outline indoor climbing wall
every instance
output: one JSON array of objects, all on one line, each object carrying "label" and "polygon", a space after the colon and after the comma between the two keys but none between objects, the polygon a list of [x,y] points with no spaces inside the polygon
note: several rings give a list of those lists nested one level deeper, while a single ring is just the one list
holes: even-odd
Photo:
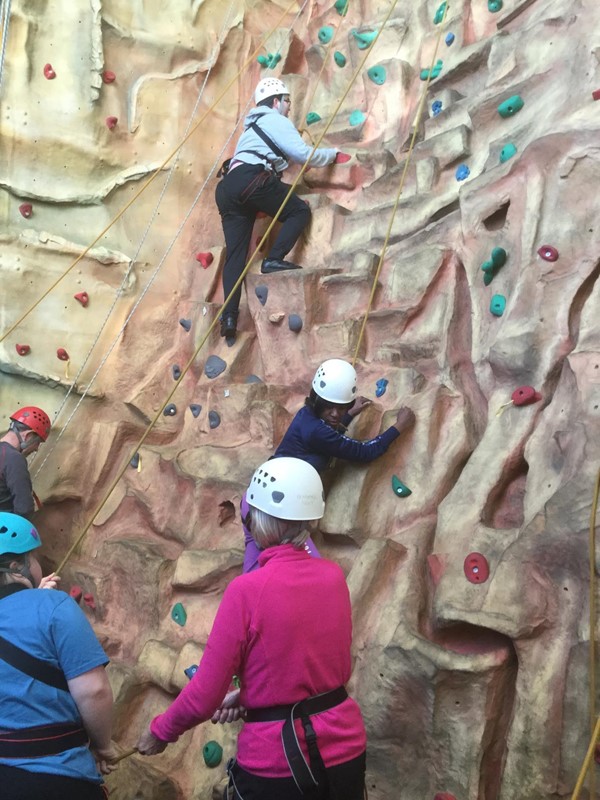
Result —
[{"label": "indoor climbing wall", "polygon": [[[198,664],[224,586],[241,571],[242,543],[238,504],[254,468],[273,452],[323,359],[358,355],[359,390],[374,402],[354,424],[353,435],[365,439],[389,424],[400,404],[414,409],[417,425],[372,466],[338,465],[327,478],[328,504],[316,541],[348,574],[355,614],[353,690],[364,712],[369,738],[368,785],[373,800],[557,800],[570,794],[589,739],[589,653],[587,531],[600,449],[600,265],[598,5],[584,0],[454,0],[450,3],[349,0],[287,4],[286,0],[58,0],[48,3],[12,0],[1,73],[0,411],[5,425],[14,407],[35,402],[57,419],[53,433],[32,464],[47,569],[59,563],[83,525],[96,515],[85,540],[62,572],[65,587],[84,607],[108,653],[116,704],[116,740],[129,748],[152,715],[164,709]],[[220,309],[223,238],[213,198],[218,166],[232,151],[256,81],[267,75],[281,76],[291,89],[293,118],[309,143],[321,138],[353,157],[346,163],[305,173],[299,189],[314,211],[311,233],[293,255],[304,270],[261,277],[256,262],[247,278],[237,343],[229,349],[214,331],[191,365],[189,360]],[[109,780],[114,800],[177,800],[216,797],[225,777],[219,761],[235,751],[235,728],[207,723],[154,759],[129,758]],[[360,333],[374,277],[377,285],[364,336]],[[259,244],[270,220],[257,220],[253,242]],[[157,423],[137,453],[136,444],[156,414]],[[125,473],[104,502],[114,478],[126,463]]]}]

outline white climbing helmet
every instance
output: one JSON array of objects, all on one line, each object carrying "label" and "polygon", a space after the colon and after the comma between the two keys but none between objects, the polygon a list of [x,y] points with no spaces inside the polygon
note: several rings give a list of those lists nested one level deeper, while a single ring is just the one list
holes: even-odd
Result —
[{"label": "white climbing helmet", "polygon": [[357,395],[357,376],[354,367],[349,363],[341,359],[330,359],[319,365],[312,382],[312,388],[319,397],[326,401],[337,404],[345,404],[353,402]]},{"label": "white climbing helmet", "polygon": [[269,77],[261,80],[258,84],[255,91],[255,102],[256,104],[268,98],[279,95],[289,95],[290,91],[281,80],[273,77]]},{"label": "white climbing helmet", "polygon": [[247,491],[246,498],[249,505],[280,519],[296,521],[320,519],[324,513],[324,495],[322,481],[314,467],[301,459],[289,457],[281,457],[272,459],[264,463],[255,471]]}]

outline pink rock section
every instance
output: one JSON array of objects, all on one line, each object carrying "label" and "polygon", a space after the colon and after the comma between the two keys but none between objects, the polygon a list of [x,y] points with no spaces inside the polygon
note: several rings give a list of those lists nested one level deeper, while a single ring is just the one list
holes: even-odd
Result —
[{"label": "pink rock section", "polygon": [[[238,122],[263,71],[251,54],[272,27],[279,26],[264,47],[283,56],[277,68],[291,88],[294,120],[301,128],[309,110],[322,117],[305,135],[318,139],[362,56],[351,30],[376,31],[386,10],[372,0],[351,1],[345,18],[321,1],[283,17],[284,3],[191,3],[178,0],[148,8],[119,0],[96,4],[78,1],[63,5],[14,3],[3,80],[2,135],[11,157],[2,164],[2,330],[33,309],[0,346],[0,407],[5,417],[26,401],[58,414],[56,430],[31,467],[45,504],[38,518],[47,566],[56,565],[133,452],[149,420],[159,414],[136,469],[128,467],[62,577],[88,597],[87,611],[112,660],[109,670],[116,697],[116,739],[129,748],[152,715],[164,709],[187,679],[182,671],[199,660],[223,589],[242,567],[239,500],[256,465],[270,456],[303,398],[317,364],[329,357],[352,357],[403,171],[421,93],[420,70],[431,66],[439,28],[432,23],[438,3],[399,3],[324,140],[353,156],[350,162],[307,173],[300,190],[314,212],[310,235],[291,256],[304,270],[265,278],[252,266],[242,304],[239,341],[229,350],[214,332],[176,391],[174,416],[160,413],[173,386],[172,365],[186,365],[221,305],[222,240],[211,169],[232,153]],[[507,0],[495,15],[480,0],[458,0],[451,3],[441,38],[442,73],[431,84],[357,364],[361,392],[375,401],[351,432],[366,439],[386,426],[401,403],[415,410],[417,427],[371,467],[338,464],[327,478],[328,503],[316,544],[347,571],[355,612],[355,666],[351,689],[363,708],[369,736],[368,786],[370,799],[555,800],[570,795],[588,743],[588,532],[593,486],[600,459],[600,259],[597,70],[598,5]],[[214,738],[233,756],[236,730],[201,726],[155,760],[127,759],[109,780],[113,800],[221,797],[223,771],[204,769],[202,745]],[[349,59],[345,70],[329,59],[316,85],[326,52],[316,36],[322,25],[341,25],[335,46]],[[495,246],[507,250],[507,262],[486,287],[481,267]],[[535,387],[543,399],[497,413],[519,387]],[[496,107],[516,93],[525,101],[520,113],[503,120]],[[212,381],[203,366],[211,353],[225,359],[228,368]],[[99,241],[95,238],[158,170],[157,176]],[[365,74],[370,65],[385,65],[387,81],[378,87]],[[182,628],[170,618],[174,604],[183,603],[188,619]],[[199,119],[199,128],[174,158],[162,163]],[[401,499],[390,488],[395,474],[413,491]],[[495,293],[507,299],[502,317],[488,311]],[[281,322],[295,313],[304,323],[298,334]],[[40,303],[41,294],[80,257],[79,262]],[[518,153],[501,165],[498,154],[511,142]],[[389,379],[385,396],[375,399],[376,380]],[[266,282],[269,292],[263,307],[254,290]],[[471,169],[467,181],[454,178],[459,163]],[[271,220],[261,219],[253,234],[260,239]],[[350,113],[363,112],[365,122],[351,127]],[[69,372],[56,359],[68,352]]]}]

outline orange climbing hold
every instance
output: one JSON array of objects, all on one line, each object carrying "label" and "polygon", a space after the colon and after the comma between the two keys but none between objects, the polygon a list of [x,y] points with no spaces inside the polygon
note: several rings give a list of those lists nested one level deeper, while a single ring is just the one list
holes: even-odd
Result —
[{"label": "orange climbing hold", "polygon": [[43,69],[43,73],[46,79],[51,80],[55,78],[56,74],[51,64],[47,63],[44,67]]},{"label": "orange climbing hold", "polygon": [[56,353],[59,360],[65,361],[69,361],[70,359],[68,352],[63,348],[58,348]]},{"label": "orange climbing hold", "polygon": [[205,270],[214,262],[214,257],[212,253],[208,252],[201,252],[196,254],[196,259],[201,265]]},{"label": "orange climbing hold", "polygon": [[17,344],[15,345],[18,355],[23,356],[25,356],[29,354],[31,350],[30,346],[26,344]]},{"label": "orange climbing hold", "polygon": [[74,297],[83,307],[87,307],[87,306],[89,302],[89,296],[87,292],[83,291],[75,294]]},{"label": "orange climbing hold", "polygon": [[105,84],[109,84],[113,83],[116,79],[116,74],[112,71],[108,70],[104,70],[102,74],[102,79]]},{"label": "orange climbing hold", "polygon": [[106,126],[111,130],[113,130],[116,126],[118,122],[118,118],[115,116],[108,116],[105,121],[106,122]]},{"label": "orange climbing hold", "polygon": [[22,216],[28,219],[32,216],[32,203],[23,203],[19,206],[19,210]]}]

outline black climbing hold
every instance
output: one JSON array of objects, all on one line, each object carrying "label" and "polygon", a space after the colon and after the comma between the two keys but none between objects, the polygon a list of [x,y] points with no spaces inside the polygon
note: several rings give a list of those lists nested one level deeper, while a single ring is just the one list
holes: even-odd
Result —
[{"label": "black climbing hold", "polygon": [[163,412],[164,417],[165,416],[172,416],[176,415],[177,411],[176,405],[172,403],[169,403],[165,408]]},{"label": "black climbing hold", "polygon": [[208,414],[209,421],[209,425],[211,429],[215,429],[220,426],[221,420],[220,415],[216,411],[212,410]]},{"label": "black climbing hold", "polygon": [[262,284],[255,287],[255,293],[261,305],[265,306],[268,296],[268,286]]},{"label": "black climbing hold", "polygon": [[250,374],[246,379],[245,383],[248,384],[259,383],[263,383],[262,379],[256,375],[254,374]]},{"label": "black climbing hold", "polygon": [[130,466],[135,469],[137,469],[139,465],[140,461],[140,455],[141,454],[137,453],[131,458],[130,462]]},{"label": "black climbing hold", "polygon": [[179,324],[183,327],[186,332],[189,332],[191,328],[192,323],[191,319],[188,319],[182,318],[179,320]]},{"label": "black climbing hold", "polygon": [[205,367],[205,374],[209,379],[213,379],[217,377],[226,369],[227,365],[225,361],[216,355],[211,355],[207,360]]},{"label": "black climbing hold", "polygon": [[288,325],[290,330],[297,333],[301,331],[303,326],[303,322],[300,316],[296,314],[290,314],[288,318]]},{"label": "black climbing hold", "polygon": [[189,408],[194,418],[197,418],[201,412],[202,408],[202,406],[198,404],[190,404]]},{"label": "black climbing hold", "polygon": [[178,380],[181,376],[181,369],[178,364],[174,364],[173,366],[172,364],[172,372],[173,378],[174,380]]}]

